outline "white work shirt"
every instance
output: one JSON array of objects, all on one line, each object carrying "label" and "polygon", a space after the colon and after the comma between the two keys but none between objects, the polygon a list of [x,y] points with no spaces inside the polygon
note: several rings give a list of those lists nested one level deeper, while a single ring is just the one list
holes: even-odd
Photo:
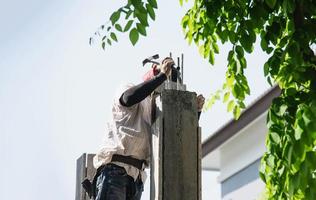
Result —
[{"label": "white work shirt", "polygon": [[[151,110],[151,97],[149,96],[139,103],[129,107],[122,106],[119,100],[124,91],[133,86],[131,84],[119,89],[114,100],[112,108],[112,122],[108,123],[106,128],[104,141],[101,148],[93,159],[94,166],[96,169],[103,165],[111,162],[113,154],[117,154],[131,157],[142,160],[146,160],[147,164],[150,162],[150,133]],[[124,167],[128,175],[132,176],[136,180],[140,172],[143,183],[145,182],[147,176],[144,170],[140,170],[133,166],[119,162],[112,162],[117,165]]]}]

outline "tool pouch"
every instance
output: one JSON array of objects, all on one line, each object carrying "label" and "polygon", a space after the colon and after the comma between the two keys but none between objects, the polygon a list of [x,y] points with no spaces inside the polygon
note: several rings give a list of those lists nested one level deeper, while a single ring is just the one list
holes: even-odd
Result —
[{"label": "tool pouch", "polygon": [[85,191],[88,195],[91,200],[94,200],[96,197],[96,185],[97,179],[101,172],[104,168],[106,166],[102,165],[104,166],[99,167],[96,172],[93,178],[92,182],[87,178],[83,180],[81,184]]},{"label": "tool pouch", "polygon": [[81,184],[82,184],[82,186],[87,194],[88,194],[89,198],[93,200],[94,198],[95,200],[95,186],[92,181],[92,184],[89,179],[85,179]]},{"label": "tool pouch", "polygon": [[104,166],[99,168],[94,176],[92,183],[88,178],[84,179],[85,180],[81,183],[85,191],[88,195],[91,200],[94,200],[96,197],[96,185],[97,179],[100,174],[100,172],[103,168]]}]

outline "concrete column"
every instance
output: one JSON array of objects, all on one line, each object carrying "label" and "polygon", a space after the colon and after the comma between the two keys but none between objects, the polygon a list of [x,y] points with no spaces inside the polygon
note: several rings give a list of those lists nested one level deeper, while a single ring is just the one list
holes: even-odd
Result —
[{"label": "concrete column", "polygon": [[175,90],[162,90],[160,94],[156,99],[156,119],[152,126],[153,131],[152,138],[152,151],[151,174],[151,200],[199,200],[201,197],[201,176],[200,165],[201,151],[200,132],[198,128],[197,105],[196,98],[196,94],[192,92]]}]

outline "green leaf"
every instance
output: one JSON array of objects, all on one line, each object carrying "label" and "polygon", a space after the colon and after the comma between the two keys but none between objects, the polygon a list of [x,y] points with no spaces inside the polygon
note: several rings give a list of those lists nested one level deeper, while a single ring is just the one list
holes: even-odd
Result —
[{"label": "green leaf", "polygon": [[243,48],[239,45],[237,45],[236,48],[236,50],[238,58],[240,58],[244,57],[244,52]]},{"label": "green leaf", "polygon": [[253,49],[252,41],[250,40],[248,35],[245,31],[241,36],[239,42],[240,40],[240,42],[242,46],[248,53],[252,53]]},{"label": "green leaf", "polygon": [[245,109],[246,107],[246,105],[241,101],[238,102],[240,108]]},{"label": "green leaf", "polygon": [[116,33],[111,32],[110,36],[112,39],[113,40],[117,42],[117,38],[115,34]]},{"label": "green leaf", "polygon": [[211,50],[209,42],[205,42],[203,46],[204,46],[204,51],[203,58],[207,58]]},{"label": "green leaf", "polygon": [[220,100],[220,95],[222,91],[221,90],[217,90],[215,96],[216,100]]},{"label": "green leaf", "polygon": [[233,59],[235,54],[233,50],[230,50],[228,56],[227,60],[230,64],[233,60],[235,59]]},{"label": "green leaf", "polygon": [[244,69],[247,67],[247,62],[245,58],[243,56],[241,59],[240,57],[240,61],[239,59],[241,67]]},{"label": "green leaf", "polygon": [[183,6],[183,0],[179,0],[180,6]]},{"label": "green leaf", "polygon": [[235,32],[231,31],[229,31],[229,36],[228,34],[230,42],[233,44],[235,44],[237,41],[237,37]]},{"label": "green leaf", "polygon": [[263,182],[266,183],[265,174],[261,172],[259,172],[259,175]]},{"label": "green leaf", "polygon": [[291,165],[292,163],[292,158],[293,150],[293,146],[292,144],[289,148],[288,153],[287,151],[287,156],[288,164]]},{"label": "green leaf", "polygon": [[214,40],[212,43],[212,48],[213,46],[214,53],[218,54],[219,52],[219,48],[216,42]]},{"label": "green leaf", "polygon": [[270,76],[268,76],[267,79],[268,82],[271,87],[273,86],[273,82]]},{"label": "green leaf", "polygon": [[235,80],[234,76],[227,76],[226,79],[227,87],[232,88],[233,85]]},{"label": "green leaf", "polygon": [[313,123],[314,118],[315,117],[309,114],[311,113],[305,112],[304,112],[302,116],[303,118],[303,120],[305,124],[305,126],[309,126],[312,121]]},{"label": "green leaf", "polygon": [[131,15],[133,12],[133,10],[129,10],[126,14],[125,19],[128,19]]},{"label": "green leaf", "polygon": [[107,39],[107,42],[110,46],[112,43],[110,39]]},{"label": "green leaf", "polygon": [[222,43],[226,42],[228,39],[229,32],[226,28],[225,30],[219,33],[219,37],[220,37]]},{"label": "green leaf", "polygon": [[276,0],[265,0],[265,3],[272,9],[273,9],[276,3]]},{"label": "green leaf", "polygon": [[102,47],[104,51],[105,49],[105,42],[102,42]]},{"label": "green leaf", "polygon": [[280,106],[278,114],[279,116],[283,116],[286,111],[288,107],[286,104],[284,104]]},{"label": "green leaf", "polygon": [[116,31],[117,30],[121,32],[123,31],[123,30],[120,24],[115,24]]},{"label": "green leaf", "polygon": [[182,28],[185,29],[187,27],[188,23],[188,22],[190,18],[188,15],[186,15],[182,18],[181,25],[182,23]]},{"label": "green leaf", "polygon": [[243,92],[249,95],[250,95],[250,89],[248,85],[248,82],[245,76],[244,75],[240,76],[239,81],[240,83],[241,81],[241,85]]},{"label": "green leaf", "polygon": [[295,138],[296,140],[300,140],[301,138],[301,136],[304,131],[298,124],[295,129]]},{"label": "green leaf", "polygon": [[222,88],[224,91],[227,87],[227,84],[225,82],[222,86]]},{"label": "green leaf", "polygon": [[117,11],[115,12],[113,12],[110,18],[112,25],[113,25],[117,22],[120,17],[120,13],[122,12]]},{"label": "green leaf", "polygon": [[260,44],[263,51],[266,51],[268,48],[268,44],[265,38],[266,33],[265,35],[264,31],[262,34],[261,32],[261,40]]},{"label": "green leaf", "polygon": [[286,91],[285,92],[287,96],[292,96],[296,94],[297,94],[297,90],[294,88],[293,87],[286,89]]},{"label": "green leaf", "polygon": [[199,52],[202,57],[205,58],[204,52],[205,52],[204,44],[203,44],[199,46]]},{"label": "green leaf", "polygon": [[294,2],[296,1],[290,0],[283,0],[283,2],[282,6],[283,10],[289,14],[292,14],[294,10],[295,7]]},{"label": "green leaf", "polygon": [[241,111],[239,106],[237,104],[234,108],[233,112],[235,119],[238,119],[240,117]]},{"label": "green leaf", "polygon": [[269,165],[272,169],[274,167],[275,163],[275,157],[273,155],[269,155],[268,159],[267,157],[267,161],[268,167]]},{"label": "green leaf", "polygon": [[158,8],[157,5],[157,1],[155,0],[148,0],[148,3],[154,8]]},{"label": "green leaf", "polygon": [[215,61],[214,51],[210,50],[209,57],[209,61],[213,66]]},{"label": "green leaf", "polygon": [[232,92],[235,98],[240,99],[241,97],[242,92],[240,86],[237,84],[236,83],[233,87],[233,88]]},{"label": "green leaf", "polygon": [[266,50],[266,51],[269,55],[274,49],[272,47],[268,47]]},{"label": "green leaf", "polygon": [[270,132],[270,135],[273,141],[277,144],[279,144],[281,139],[279,135],[277,134],[279,133],[274,132]]},{"label": "green leaf", "polygon": [[148,23],[147,14],[141,13],[136,13],[136,16],[140,23],[145,26],[148,26]]},{"label": "green leaf", "polygon": [[229,100],[230,94],[230,92],[226,92],[224,96],[223,103],[225,103]]},{"label": "green leaf", "polygon": [[233,62],[230,63],[230,66],[232,70],[233,70],[236,75],[240,75],[243,71],[241,68],[241,67],[240,63],[238,59],[234,59]]},{"label": "green leaf", "polygon": [[125,32],[129,30],[130,29],[132,24],[133,24],[133,20],[129,20],[125,26],[123,31]]},{"label": "green leaf", "polygon": [[230,112],[232,111],[235,105],[234,101],[232,100],[228,103],[227,107],[227,111]]},{"label": "green leaf", "polygon": [[256,35],[255,31],[251,29],[252,30],[248,30],[249,32],[249,36],[248,34],[246,35],[250,37],[249,38],[251,42],[251,43],[255,43],[256,39]]},{"label": "green leaf", "polygon": [[135,45],[137,42],[139,38],[139,34],[136,28],[133,28],[130,32],[129,37],[132,44]]},{"label": "green leaf", "polygon": [[155,20],[155,13],[152,6],[150,4],[146,4],[146,7],[150,17],[152,20]]},{"label": "green leaf", "polygon": [[208,109],[209,109],[213,106],[216,101],[215,95],[213,96],[209,99],[206,101],[206,106],[204,106]]},{"label": "green leaf", "polygon": [[146,13],[146,9],[143,7],[143,3],[142,0],[130,0],[130,1],[134,7],[135,8],[135,12]]},{"label": "green leaf", "polygon": [[144,26],[142,24],[138,23],[137,22],[136,26],[139,33],[145,36],[146,36],[146,30]]},{"label": "green leaf", "polygon": [[191,45],[192,41],[193,38],[191,33],[189,31],[186,35],[186,37],[188,40],[189,45]]}]

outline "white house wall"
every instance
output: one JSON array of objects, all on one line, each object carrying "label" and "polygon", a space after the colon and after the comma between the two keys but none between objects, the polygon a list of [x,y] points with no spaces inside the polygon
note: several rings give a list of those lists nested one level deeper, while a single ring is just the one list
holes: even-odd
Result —
[{"label": "white house wall", "polygon": [[257,160],[233,175],[221,182],[221,193],[222,197],[226,196],[228,194],[238,190],[242,188],[249,183],[257,179],[259,179],[258,171],[260,164],[260,158]]},{"label": "white house wall", "polygon": [[204,170],[219,171],[220,169],[220,153],[218,149],[217,149],[212,152],[208,154],[204,157],[203,156],[202,163],[202,169]]},{"label": "white house wall", "polygon": [[219,181],[222,182],[234,174],[240,171],[248,166],[253,163],[261,157],[265,151],[265,139],[267,131],[266,125],[266,121],[267,111],[261,115],[251,123],[243,129],[232,138],[228,141],[223,144],[220,148],[220,172]]},{"label": "white house wall", "polygon": [[223,196],[222,200],[258,200],[263,194],[264,188],[265,186],[261,179],[257,179],[253,181],[252,181],[236,190]]}]

